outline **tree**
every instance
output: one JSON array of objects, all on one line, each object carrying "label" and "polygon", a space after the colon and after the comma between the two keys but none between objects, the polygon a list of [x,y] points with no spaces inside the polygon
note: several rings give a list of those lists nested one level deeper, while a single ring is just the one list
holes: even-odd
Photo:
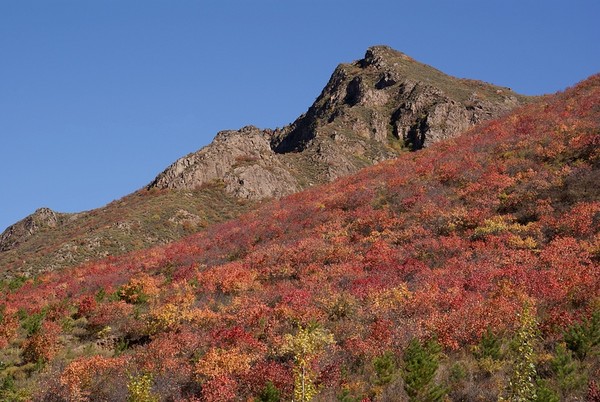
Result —
[{"label": "tree", "polygon": [[439,366],[439,357],[441,352],[441,348],[438,342],[434,340],[428,341],[424,345],[415,338],[409,344],[404,354],[404,365],[403,378],[405,382],[404,388],[409,396],[411,402],[442,401],[447,392],[446,388],[432,382]]},{"label": "tree", "polygon": [[325,347],[334,342],[333,336],[326,330],[322,328],[316,323],[312,323],[305,327],[299,327],[297,335],[285,334],[283,351],[292,354],[295,362],[294,373],[294,394],[293,401],[302,402],[306,402],[311,401],[318,391],[315,381],[317,375],[312,368],[312,364]]},{"label": "tree", "polygon": [[530,305],[526,303],[520,316],[520,321],[513,344],[514,361],[508,389],[509,400],[515,402],[525,402],[537,400],[537,390],[536,381],[537,373],[535,363],[535,347],[537,342],[538,332],[538,323]]},{"label": "tree", "polygon": [[551,366],[556,378],[561,391],[564,397],[570,391],[578,389],[584,385],[586,380],[581,370],[580,363],[572,358],[571,351],[566,348],[565,344],[562,343],[557,346],[554,358],[551,363]]},{"label": "tree", "polygon": [[281,398],[281,394],[278,388],[270,381],[268,381],[265,386],[265,387],[259,395],[255,400],[255,402],[279,402]]},{"label": "tree", "polygon": [[580,360],[584,360],[593,348],[600,344],[600,310],[596,310],[590,319],[583,320],[583,322],[575,324],[568,329],[564,336],[565,341],[568,348],[573,351]]}]

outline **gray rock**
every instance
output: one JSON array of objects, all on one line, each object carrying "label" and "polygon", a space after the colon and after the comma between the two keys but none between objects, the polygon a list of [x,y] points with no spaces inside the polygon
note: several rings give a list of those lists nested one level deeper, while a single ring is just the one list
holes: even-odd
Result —
[{"label": "gray rock", "polygon": [[403,149],[417,150],[444,139],[455,136],[481,121],[499,116],[529,99],[509,90],[477,81],[457,79],[416,61],[404,54],[384,46],[376,46],[367,50],[364,58],[356,62],[338,66],[320,95],[308,111],[282,130],[263,130],[250,126],[237,131],[219,132],[212,143],[198,151],[178,160],[163,172],[150,184],[148,188],[195,188],[216,180],[224,180],[227,192],[238,197],[255,200],[281,196],[298,191],[310,185],[326,182],[355,172],[364,167],[396,156]]}]

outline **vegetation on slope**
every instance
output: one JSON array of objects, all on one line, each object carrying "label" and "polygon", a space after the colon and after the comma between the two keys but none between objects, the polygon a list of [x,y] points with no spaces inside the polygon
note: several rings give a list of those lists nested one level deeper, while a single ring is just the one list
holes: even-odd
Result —
[{"label": "vegetation on slope", "polygon": [[233,218],[253,207],[258,200],[276,198],[347,175],[386,159],[394,158],[410,143],[417,148],[459,133],[479,122],[502,115],[518,105],[532,100],[508,89],[485,83],[454,78],[385,46],[376,46],[368,49],[363,59],[337,68],[313,106],[292,124],[280,130],[263,130],[250,126],[234,131],[221,131],[209,145],[176,161],[150,183],[147,191],[142,190],[99,209],[75,214],[58,214],[44,207],[0,234],[0,279],[12,279],[17,275],[34,276],[39,273],[76,265],[80,263],[172,241],[214,223]]},{"label": "vegetation on slope", "polygon": [[86,261],[95,260],[108,256],[116,256],[133,250],[146,248],[158,244],[164,244],[200,230],[212,224],[234,218],[256,205],[256,202],[238,199],[224,192],[222,183],[213,182],[195,190],[169,191],[155,189],[149,190],[141,190],[113,202],[102,208],[75,214],[56,214],[57,218],[53,225],[39,225],[34,235],[18,238],[18,242],[0,253],[0,279],[14,280],[21,276],[34,276],[40,273],[65,267],[78,265]]},{"label": "vegetation on slope", "polygon": [[599,172],[600,152],[600,76],[594,76],[564,93],[545,98],[502,119],[485,124],[460,137],[361,171],[357,175],[270,203],[239,218],[170,244],[7,285],[0,300],[0,395],[6,400],[78,401],[95,400],[165,401],[294,400],[408,400],[412,401],[459,400],[598,400],[598,386],[593,380],[600,377],[600,224]]}]

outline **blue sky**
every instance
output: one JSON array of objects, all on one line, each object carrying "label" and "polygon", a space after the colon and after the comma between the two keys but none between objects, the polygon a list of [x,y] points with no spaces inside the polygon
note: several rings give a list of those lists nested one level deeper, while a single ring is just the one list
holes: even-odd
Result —
[{"label": "blue sky", "polygon": [[3,179],[0,194],[0,231],[43,205],[66,213],[98,208],[143,186],[174,160],[209,143],[217,131],[252,124],[265,128],[283,126],[305,111],[319,94],[337,64],[361,58],[369,45],[386,44],[452,75],[488,81],[527,94],[553,93],[600,71],[600,1],[527,1],[450,1],[256,0],[172,1],[139,0],[0,0],[0,167]]}]

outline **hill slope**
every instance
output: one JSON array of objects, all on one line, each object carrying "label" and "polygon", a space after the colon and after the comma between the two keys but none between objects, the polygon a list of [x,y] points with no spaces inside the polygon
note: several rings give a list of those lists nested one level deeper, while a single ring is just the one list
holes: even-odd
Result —
[{"label": "hill slope", "polygon": [[212,144],[175,162],[155,179],[150,186],[160,188],[193,188],[215,179],[223,179],[228,192],[239,197],[257,199],[287,195],[314,184],[327,182],[383,160],[395,157],[404,146],[418,149],[445,138],[451,137],[486,119],[496,117],[529,100],[507,89],[481,82],[454,78],[388,47],[376,46],[368,49],[363,59],[338,66],[320,95],[306,113],[289,126],[279,130],[260,130],[254,127],[219,133]]},{"label": "hill slope", "polygon": [[600,76],[594,76],[561,94],[545,98],[452,139],[363,170],[359,174],[269,203],[245,215],[175,243],[42,276],[35,281],[13,282],[0,300],[3,324],[0,377],[15,378],[19,386],[4,385],[4,397],[31,389],[37,400],[124,400],[142,395],[168,400],[265,400],[311,398],[318,401],[345,400],[440,400],[446,393],[451,400],[496,400],[500,397],[532,399],[535,391],[544,400],[580,400],[599,391],[593,380],[600,376],[600,265],[600,191],[597,185],[600,172]]},{"label": "hill slope", "polygon": [[[210,224],[235,216],[253,206],[257,200],[291,194],[312,185],[327,182],[398,154],[407,141],[417,148],[458,133],[478,122],[497,116],[530,99],[506,89],[479,82],[453,78],[387,47],[378,46],[368,49],[364,59],[338,67],[314,105],[291,125],[280,130],[263,130],[249,126],[240,130],[219,132],[210,145],[177,161],[157,177],[149,186],[150,192],[142,190],[102,208],[68,216],[45,209],[8,228],[0,237],[0,277],[12,278],[17,274],[31,275],[99,258],[170,241]],[[51,224],[43,224],[46,215],[52,218]]]}]

